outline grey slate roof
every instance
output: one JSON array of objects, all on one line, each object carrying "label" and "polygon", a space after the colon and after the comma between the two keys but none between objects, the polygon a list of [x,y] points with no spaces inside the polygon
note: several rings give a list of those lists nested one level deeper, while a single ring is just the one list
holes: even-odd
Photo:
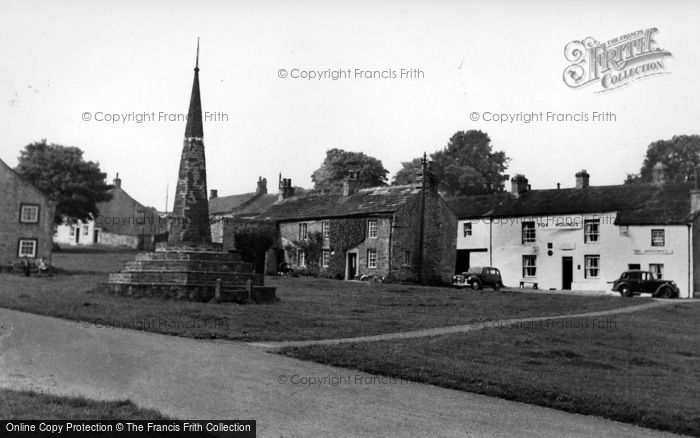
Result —
[{"label": "grey slate roof", "polygon": [[392,213],[399,209],[412,197],[420,192],[420,187],[412,186],[393,186],[362,189],[346,197],[339,194],[311,194],[300,197],[293,197],[275,203],[257,217],[263,219],[282,221],[352,216],[374,215]]},{"label": "grey slate roof", "polygon": [[546,190],[531,190],[517,197],[509,193],[461,197],[449,199],[448,203],[458,218],[493,217],[515,217],[563,214],[586,214],[608,212],[617,212],[616,225],[655,225],[686,224],[690,218],[690,193],[692,183],[659,185],[649,184],[637,184],[602,186],[593,186],[585,188],[552,189]]}]

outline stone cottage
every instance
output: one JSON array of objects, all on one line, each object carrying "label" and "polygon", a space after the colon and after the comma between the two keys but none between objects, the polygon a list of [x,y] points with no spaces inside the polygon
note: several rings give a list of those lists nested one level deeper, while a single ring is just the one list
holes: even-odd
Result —
[{"label": "stone cottage", "polygon": [[7,165],[0,160],[0,214],[0,263],[4,266],[23,258],[35,259],[46,257],[50,262],[52,253],[52,237],[54,225],[55,203]]}]

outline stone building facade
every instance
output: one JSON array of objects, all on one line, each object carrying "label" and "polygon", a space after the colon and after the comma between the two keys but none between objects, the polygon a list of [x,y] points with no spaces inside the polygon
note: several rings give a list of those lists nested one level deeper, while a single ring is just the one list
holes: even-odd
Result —
[{"label": "stone building facade", "polygon": [[4,266],[24,258],[35,259],[46,257],[50,262],[52,253],[52,237],[54,225],[55,203],[31,184],[0,160],[0,217],[0,263]]}]

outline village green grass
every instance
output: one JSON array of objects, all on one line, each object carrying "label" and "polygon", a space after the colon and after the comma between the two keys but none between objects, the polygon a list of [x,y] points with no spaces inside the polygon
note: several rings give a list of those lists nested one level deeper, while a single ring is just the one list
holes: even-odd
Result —
[{"label": "village green grass", "polygon": [[48,420],[111,420],[115,419],[126,420],[168,420],[169,418],[153,410],[139,408],[130,401],[100,401],[92,400],[81,397],[70,397],[53,395],[31,391],[19,391],[4,389],[0,389],[0,418],[16,420],[33,420],[37,419]]},{"label": "village green grass", "polygon": [[465,324],[475,319],[496,319],[577,313],[610,309],[649,301],[641,298],[627,299],[605,296],[587,297],[486,290],[477,291],[440,287],[343,281],[312,278],[266,279],[266,284],[277,287],[278,303],[263,305],[250,305],[201,303],[144,298],[132,298],[96,293],[99,284],[107,281],[107,273],[120,270],[125,262],[134,260],[135,251],[84,250],[63,250],[54,254],[53,263],[58,271],[53,277],[26,277],[5,272],[0,275],[0,307],[8,308],[84,322],[87,328],[123,327],[196,338],[214,338],[249,341],[278,341],[352,337]]},{"label": "village green grass", "polygon": [[489,328],[467,333],[405,340],[303,347],[282,349],[281,353],[297,358],[440,386],[539,405],[581,414],[594,415],[647,427],[700,436],[700,303],[680,302],[672,306],[637,312],[596,318],[578,318],[544,322],[538,325]]}]

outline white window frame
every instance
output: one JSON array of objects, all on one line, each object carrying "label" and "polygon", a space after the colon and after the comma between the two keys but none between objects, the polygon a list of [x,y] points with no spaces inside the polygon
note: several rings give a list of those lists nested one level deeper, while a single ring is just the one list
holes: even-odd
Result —
[{"label": "white window frame", "polygon": [[[600,241],[600,219],[584,219],[584,243],[588,244],[597,243]],[[592,230],[595,226],[595,231]]]},{"label": "white window frame", "polygon": [[621,225],[619,228],[619,235],[622,236],[628,237],[629,235],[629,226],[625,225]]},{"label": "white window frame", "polygon": [[305,267],[306,265],[306,251],[303,249],[298,249],[297,252],[297,265],[300,267]]},{"label": "white window frame", "polygon": [[[31,224],[35,224],[39,223],[39,216],[40,206],[37,204],[20,204],[20,223]],[[25,219],[25,212],[29,211],[34,211],[33,219],[29,218]]]},{"label": "white window frame", "polygon": [[411,264],[410,256],[410,252],[409,250],[405,250],[403,256],[403,265],[408,266]]},{"label": "white window frame", "polygon": [[522,243],[532,243],[536,241],[536,226],[534,221],[522,221]]},{"label": "white window frame", "polygon": [[325,220],[327,221],[322,221],[322,235],[323,239],[329,239],[330,235],[330,221],[329,221]]},{"label": "white window frame", "polygon": [[653,274],[656,279],[663,279],[664,271],[664,264],[660,263],[650,263],[649,266],[649,271]]},{"label": "white window frame", "polygon": [[463,236],[466,237],[472,236],[472,223],[470,222],[464,222],[463,227]]},{"label": "white window frame", "polygon": [[330,251],[331,250],[323,250],[322,253],[322,267],[325,268],[329,267]]},{"label": "white window frame", "polygon": [[[651,246],[654,247],[664,247],[665,245],[665,230],[663,229],[652,229],[651,232]],[[660,240],[659,238],[660,235]]]},{"label": "white window frame", "polygon": [[375,219],[369,219],[368,222],[368,237],[371,238],[377,238],[378,236],[378,221]]},{"label": "white window frame", "polygon": [[82,225],[82,235],[85,236],[89,236],[89,225],[85,224],[87,225]]},{"label": "white window frame", "polygon": [[308,224],[306,223],[299,223],[299,235],[298,233],[299,240],[306,240],[308,236]]},{"label": "white window frame", "polygon": [[522,274],[523,278],[536,278],[537,262],[537,255],[522,255]]},{"label": "white window frame", "polygon": [[[38,243],[37,239],[24,238],[20,238],[18,242],[18,257],[23,258],[36,258],[37,252]],[[31,244],[31,253],[25,253],[23,250],[27,247],[23,246],[26,244]]]},{"label": "white window frame", "polygon": [[373,248],[369,248],[367,251],[367,266],[369,269],[373,269],[377,268],[378,262],[378,253],[377,249]]},{"label": "white window frame", "polygon": [[[600,273],[601,269],[600,264],[600,255],[584,255],[584,278],[589,279],[596,279],[600,278]],[[595,269],[595,275],[592,274]]]},{"label": "white window frame", "polygon": [[70,237],[75,237],[76,227],[72,225],[69,225],[69,229]]}]

